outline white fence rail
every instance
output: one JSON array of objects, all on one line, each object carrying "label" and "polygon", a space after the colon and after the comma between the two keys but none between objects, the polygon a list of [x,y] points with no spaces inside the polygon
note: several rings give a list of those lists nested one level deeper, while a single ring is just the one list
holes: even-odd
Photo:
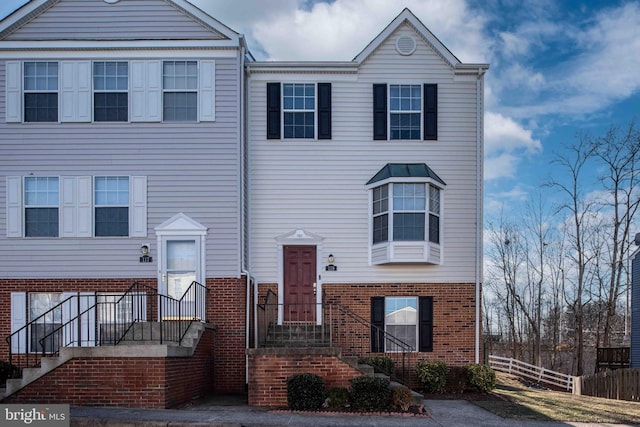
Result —
[{"label": "white fence rail", "polygon": [[489,355],[489,366],[495,370],[517,375],[535,381],[539,383],[543,383],[564,389],[569,392],[574,392],[574,385],[575,377],[557,372],[533,365],[525,363],[515,359]]}]

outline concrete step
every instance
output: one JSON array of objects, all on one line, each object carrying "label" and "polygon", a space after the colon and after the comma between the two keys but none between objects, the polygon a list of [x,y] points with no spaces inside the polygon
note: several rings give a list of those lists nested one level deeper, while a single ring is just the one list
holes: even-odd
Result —
[{"label": "concrete step", "polygon": [[[138,352],[135,347],[148,351],[152,348],[164,354],[169,353],[174,356],[188,356],[190,351],[192,352],[204,331],[205,327],[201,322],[194,322],[190,327],[181,346],[176,342],[164,342],[161,346],[156,340],[141,340],[123,341],[117,346],[112,345],[91,347],[72,347],[60,348],[60,355],[56,357],[42,357],[40,367],[22,368],[22,378],[8,379],[5,388],[0,390],[0,401],[30,384],[75,357],[125,357],[132,352]],[[156,322],[146,322],[150,325],[140,323],[139,330],[159,330],[159,324]],[[144,336],[141,331],[140,337]],[[158,326],[149,324],[154,323]]]}]

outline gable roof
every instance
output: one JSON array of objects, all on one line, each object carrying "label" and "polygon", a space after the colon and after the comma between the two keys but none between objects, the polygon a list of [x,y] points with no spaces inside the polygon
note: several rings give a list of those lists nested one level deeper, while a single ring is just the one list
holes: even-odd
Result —
[{"label": "gable roof", "polygon": [[426,43],[430,45],[439,56],[452,67],[455,67],[462,62],[450,52],[442,42],[406,7],[395,19],[354,58],[354,61],[359,64],[363,62],[379,47],[384,43],[387,38],[401,26],[406,22],[419,33]]},{"label": "gable roof", "polygon": [[[9,15],[0,22],[0,40],[12,33],[63,0],[30,0],[30,1]],[[171,5],[185,14],[190,18],[212,31],[233,42],[237,43],[243,38],[239,34],[186,0],[161,0]]]},{"label": "gable roof", "polygon": [[392,178],[428,178],[443,185],[446,185],[444,181],[428,166],[424,163],[388,163],[372,178],[366,183],[369,185]]}]

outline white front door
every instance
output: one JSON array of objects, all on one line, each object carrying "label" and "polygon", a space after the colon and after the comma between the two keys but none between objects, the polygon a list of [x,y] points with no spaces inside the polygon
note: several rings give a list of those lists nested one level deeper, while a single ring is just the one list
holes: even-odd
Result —
[{"label": "white front door", "polygon": [[[166,320],[171,319],[194,319],[205,320],[205,314],[206,294],[204,286],[206,281],[205,266],[206,239],[207,228],[185,215],[181,212],[157,227],[159,268],[158,275],[158,294],[170,297],[174,300],[181,301],[180,304],[168,302],[166,298],[160,298],[166,302],[159,306],[159,317]],[[196,281],[198,285],[191,286]]]},{"label": "white front door", "polygon": [[201,280],[198,274],[198,269],[199,261],[197,240],[193,239],[186,239],[172,240],[167,239],[165,242],[165,268],[162,274],[166,281],[166,295],[178,300],[182,298],[187,290],[194,281],[200,282]]},{"label": "white front door", "polygon": [[205,293],[201,285],[202,281],[201,262],[201,251],[200,238],[180,237],[167,237],[162,240],[162,253],[159,290],[160,294],[166,295],[179,302],[161,304],[160,318],[167,320],[181,320],[204,319]]}]

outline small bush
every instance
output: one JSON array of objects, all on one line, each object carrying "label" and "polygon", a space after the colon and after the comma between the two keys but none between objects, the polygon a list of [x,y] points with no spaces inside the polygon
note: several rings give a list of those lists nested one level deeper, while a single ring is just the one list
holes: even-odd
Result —
[{"label": "small bush", "polygon": [[464,393],[467,386],[467,368],[464,366],[450,366],[448,370],[446,378],[446,383],[443,391],[446,393],[455,394],[460,394]]},{"label": "small bush", "polygon": [[448,369],[446,363],[441,361],[423,360],[415,365],[414,369],[418,379],[420,382],[425,392],[430,393],[439,393],[443,391],[446,384],[447,375]]},{"label": "small bush", "polygon": [[395,364],[393,360],[389,357],[385,356],[370,356],[372,357],[360,358],[358,363],[370,365],[370,366],[374,367],[375,372],[383,373],[389,376],[393,376],[395,369]]},{"label": "small bush", "polygon": [[376,410],[380,411],[389,410],[391,403],[391,392],[389,379],[379,377],[363,376],[351,379],[351,401],[355,409],[369,411]]},{"label": "small bush", "polygon": [[338,410],[344,409],[348,405],[349,401],[349,392],[346,388],[342,387],[335,387],[330,389],[327,393],[326,406],[331,409]]},{"label": "small bush", "polygon": [[407,411],[411,405],[412,399],[412,394],[410,389],[404,386],[393,388],[392,393],[392,403],[393,407],[398,409],[402,411]]},{"label": "small bush", "polygon": [[494,389],[496,385],[496,374],[489,366],[481,364],[472,364],[466,367],[467,375],[467,383],[472,390],[483,393],[486,393]]},{"label": "small bush", "polygon": [[308,372],[303,374],[297,374],[292,376],[287,379],[287,402],[290,409],[297,410],[314,410],[319,409],[325,400],[324,389],[324,380],[319,376]]},{"label": "small bush", "polygon": [[0,361],[0,386],[4,386],[6,384],[6,380],[10,378],[15,378],[20,377],[20,368],[9,363],[5,361]]}]

